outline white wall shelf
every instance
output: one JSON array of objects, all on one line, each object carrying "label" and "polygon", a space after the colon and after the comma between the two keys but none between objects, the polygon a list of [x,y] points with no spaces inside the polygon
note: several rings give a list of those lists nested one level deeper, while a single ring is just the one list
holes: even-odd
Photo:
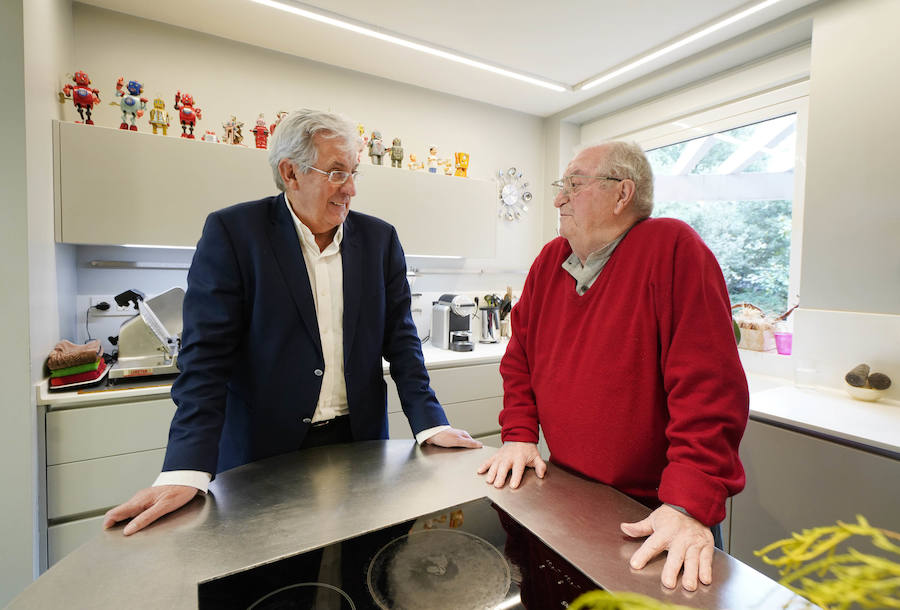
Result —
[{"label": "white wall shelf", "polygon": [[[56,121],[54,127],[55,236],[59,243],[110,245],[195,246],[208,213],[234,203],[257,199],[275,191],[265,150],[188,140],[175,136],[164,136]],[[396,227],[406,254],[492,258],[496,252],[496,187],[492,181],[439,175],[365,164],[360,167],[364,175],[352,208],[384,219]]]}]

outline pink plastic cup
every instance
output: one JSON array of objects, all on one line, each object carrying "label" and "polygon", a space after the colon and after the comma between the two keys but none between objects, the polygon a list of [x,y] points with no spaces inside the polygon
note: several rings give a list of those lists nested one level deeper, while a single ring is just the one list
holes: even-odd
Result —
[{"label": "pink plastic cup", "polygon": [[777,354],[790,355],[792,352],[792,332],[774,332]]}]

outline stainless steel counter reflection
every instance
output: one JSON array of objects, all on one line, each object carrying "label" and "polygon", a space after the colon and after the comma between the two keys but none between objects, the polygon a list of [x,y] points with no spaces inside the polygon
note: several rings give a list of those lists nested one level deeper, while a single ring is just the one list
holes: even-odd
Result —
[{"label": "stainless steel counter reflection", "polygon": [[474,470],[494,449],[456,450],[417,447],[411,440],[366,442],[307,450],[253,463],[223,473],[211,484],[210,493],[141,532],[125,539],[120,527],[103,532],[55,565],[12,602],[10,608],[63,607],[118,608],[197,608],[198,583],[231,574],[468,501],[486,496],[585,574],[608,590],[640,592],[670,602],[701,608],[781,608],[793,601],[796,608],[808,607],[790,591],[721,552],[715,553],[714,584],[692,593],[665,590],[659,582],[663,561],[660,557],[640,572],[629,569],[627,560],[640,543],[622,536],[617,524],[642,518],[648,509],[612,489],[552,467],[542,481],[530,474],[521,488],[497,490],[487,484]]}]

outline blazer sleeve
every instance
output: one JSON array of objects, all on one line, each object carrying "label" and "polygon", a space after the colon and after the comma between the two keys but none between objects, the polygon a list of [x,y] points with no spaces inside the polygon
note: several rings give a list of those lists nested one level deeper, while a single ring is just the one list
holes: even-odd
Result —
[{"label": "blazer sleeve", "polygon": [[389,363],[391,376],[396,385],[402,408],[409,421],[413,433],[417,434],[423,430],[448,423],[445,413],[430,386],[430,380],[425,367],[420,341],[410,311],[410,292],[406,274],[405,257],[396,231],[392,227],[386,259],[385,288],[386,310],[383,356]]},{"label": "blazer sleeve", "polygon": [[244,321],[242,280],[231,237],[220,216],[213,212],[207,219],[190,268],[183,308],[182,346],[178,358],[178,366],[181,372],[173,385],[172,397],[177,407],[171,424],[163,471],[178,470],[197,470],[215,474],[217,467],[219,442],[225,416],[227,384],[238,355]]}]

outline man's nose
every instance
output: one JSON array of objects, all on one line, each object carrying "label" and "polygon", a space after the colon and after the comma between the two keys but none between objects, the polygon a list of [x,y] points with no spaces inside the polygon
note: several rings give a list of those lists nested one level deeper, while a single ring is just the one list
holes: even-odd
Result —
[{"label": "man's nose", "polygon": [[351,197],[355,196],[356,192],[355,185],[355,179],[351,176],[345,181],[341,187],[340,191],[345,194]]},{"label": "man's nose", "polygon": [[564,190],[560,190],[556,195],[553,201],[554,207],[559,208],[568,200],[568,195]]}]

